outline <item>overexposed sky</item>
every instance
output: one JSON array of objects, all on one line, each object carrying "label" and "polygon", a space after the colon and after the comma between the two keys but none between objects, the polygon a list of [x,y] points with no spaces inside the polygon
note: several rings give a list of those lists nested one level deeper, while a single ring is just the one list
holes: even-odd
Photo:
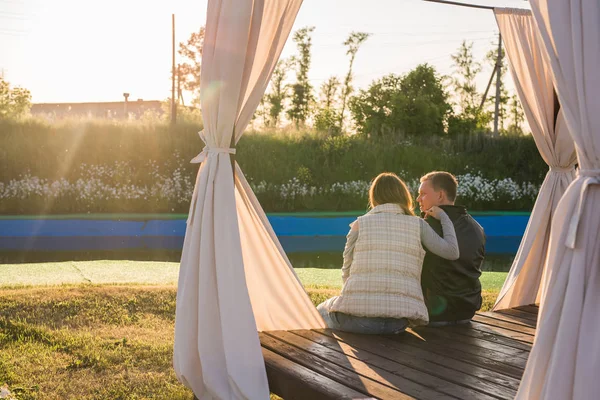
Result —
[{"label": "overexposed sky", "polygon": [[[0,0],[0,70],[13,85],[27,87],[32,93],[34,102],[122,101],[122,92],[132,93],[130,99],[160,100],[170,96],[171,36],[171,14],[176,13],[176,42],[187,40],[191,32],[205,24],[207,0],[177,0],[163,1],[141,0]],[[355,86],[364,88],[373,80],[390,73],[403,74],[423,62],[433,64],[442,75],[452,73],[450,54],[455,52],[463,39],[474,42],[475,54],[481,61],[497,40],[497,26],[492,11],[423,2],[418,0],[304,0],[293,30],[310,25],[315,26],[310,80],[317,89],[329,76],[346,74],[348,60],[342,43],[352,30],[373,33],[359,51],[354,66]],[[521,0],[464,0],[468,2],[494,6],[529,8],[528,2]],[[478,79],[480,91],[484,91],[491,69],[487,67]],[[297,50],[290,39],[281,57],[293,55]]]}]

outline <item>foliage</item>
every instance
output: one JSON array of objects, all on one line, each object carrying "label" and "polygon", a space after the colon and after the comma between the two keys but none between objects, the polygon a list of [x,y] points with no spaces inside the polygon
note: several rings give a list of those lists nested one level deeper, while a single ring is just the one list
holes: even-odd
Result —
[{"label": "foliage", "polygon": [[341,133],[338,123],[339,123],[339,115],[337,111],[332,106],[327,108],[320,108],[315,115],[314,120],[314,127],[316,131],[326,133],[330,136],[335,136]]},{"label": "foliage", "polygon": [[441,79],[432,67],[424,63],[402,77],[393,74],[384,77],[370,86],[367,90],[362,90],[351,100],[350,107],[358,132],[365,135],[386,136],[413,135],[442,135],[445,131],[445,125],[451,111],[451,107],[448,102],[448,96],[443,87]]},{"label": "foliage", "polygon": [[337,77],[333,76],[326,81],[322,84],[321,88],[320,107],[325,109],[336,108],[338,101],[338,91],[340,87],[340,83]]},{"label": "foliage", "polygon": [[279,126],[280,116],[284,108],[284,102],[288,96],[287,89],[288,89],[284,82],[286,78],[287,71],[291,64],[290,60],[280,60],[277,64],[272,76],[270,85],[272,90],[264,97],[269,106],[269,117],[268,126],[277,128]]},{"label": "foliage", "polygon": [[390,74],[374,82],[366,90],[362,90],[350,101],[350,109],[359,134],[365,135],[382,136],[391,135],[397,128],[396,120],[395,122],[397,97],[401,96],[400,89],[401,77],[394,74]]},{"label": "foliage", "polygon": [[[199,106],[185,106],[176,102],[177,122],[181,124],[202,124],[202,115]],[[161,102],[161,107],[163,111],[162,115],[159,115],[153,111],[148,110],[141,116],[140,120],[149,123],[154,123],[159,125],[163,123],[170,122],[171,118],[171,102],[170,97]]]},{"label": "foliage", "polygon": [[[171,127],[168,123],[86,121],[65,121],[61,124],[50,124],[33,120],[18,121],[0,121],[0,191],[8,196],[0,200],[0,214],[72,213],[77,212],[187,212],[198,166],[188,162],[204,147],[196,133],[203,127],[193,123],[181,123]],[[363,189],[344,189],[363,185],[382,171],[395,171],[411,181],[432,170],[448,170],[458,175],[480,177],[475,191],[494,190],[505,184],[507,197],[478,198],[474,193],[464,197],[467,206],[477,209],[500,209],[517,210],[530,209],[533,204],[532,192],[523,191],[523,185],[540,186],[548,168],[541,158],[531,136],[503,136],[494,139],[485,133],[455,137],[430,135],[383,137],[375,141],[364,135],[323,136],[312,132],[288,131],[247,132],[238,145],[237,159],[266,210],[353,210],[365,208],[366,200]],[[510,193],[527,193],[513,199]],[[506,178],[511,178],[513,183],[499,183]]]},{"label": "foliage", "polygon": [[451,55],[456,76],[454,77],[452,82],[458,96],[458,103],[461,113],[466,114],[479,107],[479,96],[475,81],[477,75],[482,69],[481,64],[475,61],[473,53],[473,43],[468,44],[464,40],[455,54]]},{"label": "foliage", "polygon": [[523,133],[522,125],[525,121],[525,117],[523,109],[517,95],[512,95],[510,103],[510,113],[512,118],[512,122],[508,129],[508,133],[511,134],[522,135]]},{"label": "foliage", "polygon": [[31,107],[31,95],[28,89],[17,87],[11,88],[10,83],[0,76],[0,120],[5,119],[12,119],[19,118],[28,114]]},{"label": "foliage", "polygon": [[404,106],[403,104],[404,113],[401,116],[401,127],[407,135],[418,135],[427,134],[440,135],[444,133],[444,126],[447,119],[451,112],[451,107],[448,101],[448,96],[443,87],[442,78],[438,76],[434,68],[426,64],[421,64],[407,74],[400,82],[400,89],[403,95]]},{"label": "foliage", "polygon": [[[451,56],[455,70],[455,75],[451,80],[458,98],[458,107],[461,112],[450,121],[448,134],[458,134],[471,133],[478,129],[486,129],[492,119],[490,114],[480,107],[480,98],[475,81],[477,76],[482,70],[481,64],[475,60],[473,53],[473,43],[468,44],[464,40],[457,52]],[[470,130],[464,131],[465,128]]]},{"label": "foliage", "polygon": [[296,82],[292,85],[291,106],[287,111],[287,116],[294,124],[296,128],[303,127],[310,114],[310,106],[314,99],[312,91],[312,86],[308,78],[308,73],[310,68],[311,58],[312,37],[311,35],[316,27],[313,26],[300,29],[294,33],[293,40],[298,47],[299,55],[292,58],[292,62],[296,68]]},{"label": "foliage", "polygon": [[[184,89],[196,94],[199,94],[200,90],[200,81],[203,48],[205,35],[205,28],[203,25],[198,31],[191,34],[186,43],[180,42],[178,53],[186,60],[179,67],[180,78]],[[199,105],[199,98],[195,97],[191,103],[195,105]]]},{"label": "foliage", "polygon": [[343,131],[344,117],[347,101],[353,90],[352,84],[352,69],[355,58],[359,48],[371,35],[371,34],[363,32],[352,32],[343,44],[348,49],[346,54],[350,56],[349,64],[349,68],[343,83],[341,101],[340,123],[339,124],[340,131]]},{"label": "foliage", "polygon": [[339,112],[337,111],[338,101],[338,94],[340,83],[336,77],[331,77],[321,85],[320,101],[319,106],[314,118],[314,128],[319,132],[324,132],[331,136],[339,135],[342,132],[338,124],[339,122]]}]

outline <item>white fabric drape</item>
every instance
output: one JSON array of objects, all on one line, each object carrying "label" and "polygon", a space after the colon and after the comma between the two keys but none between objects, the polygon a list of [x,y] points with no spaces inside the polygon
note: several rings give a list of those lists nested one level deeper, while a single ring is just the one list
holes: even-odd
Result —
[{"label": "white fabric drape", "polygon": [[600,2],[596,0],[531,0],[532,11],[552,70],[553,78],[566,123],[575,142],[579,165],[579,173],[559,203],[553,218],[548,256],[543,287],[537,334],[516,399],[597,399],[600,392],[600,346],[598,339],[600,332],[600,178],[600,23]]},{"label": "white fabric drape", "polygon": [[[550,168],[541,187],[529,220],[528,225],[508,276],[494,306],[496,310],[537,303],[540,299],[542,277],[547,254],[552,216],[560,199],[575,176],[574,166],[577,161],[573,140],[569,134],[562,112],[555,110],[554,91],[550,66],[543,56],[541,43],[530,10],[496,9],[495,14],[503,40],[515,86],[539,152]],[[555,125],[555,112],[558,113]]]},{"label": "white fabric drape", "polygon": [[247,283],[255,319],[259,331],[326,328],[326,325],[304,290],[273,230],[268,221],[266,216],[238,165],[236,171],[236,196],[240,235],[242,239],[242,250]]},{"label": "white fabric drape", "polygon": [[209,0],[203,57],[200,97],[205,127],[202,137],[207,146],[194,161],[201,163],[191,204],[180,269],[175,326],[174,366],[178,379],[193,391],[199,399],[269,399],[269,390],[257,330],[278,329],[321,328],[324,324],[295,275],[249,186],[238,167],[234,186],[233,171],[229,155],[236,151],[230,148],[231,137],[235,134],[235,143],[241,137],[267,86],[271,75],[294,22],[302,0]]}]

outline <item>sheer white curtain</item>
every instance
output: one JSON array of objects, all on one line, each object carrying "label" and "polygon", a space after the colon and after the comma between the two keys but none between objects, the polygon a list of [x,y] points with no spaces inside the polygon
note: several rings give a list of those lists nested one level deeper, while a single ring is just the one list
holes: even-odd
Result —
[{"label": "sheer white curtain", "polygon": [[494,307],[495,310],[531,304],[539,302],[540,289],[550,236],[551,220],[559,200],[575,177],[576,154],[573,141],[566,126],[563,114],[555,100],[554,87],[549,63],[543,58],[543,45],[537,35],[537,29],[530,11],[514,9],[495,9],[495,14],[503,40],[515,86],[539,152],[550,168],[541,187],[524,236],[507,278]]},{"label": "sheer white curtain", "polygon": [[596,0],[530,0],[532,10],[546,54],[550,62],[553,78],[566,123],[575,142],[579,165],[578,175],[560,201],[553,218],[536,339],[517,395],[517,399],[597,399],[600,392],[600,346],[598,339],[600,332],[600,200],[600,67],[600,2]]},{"label": "sheer white curtain", "polygon": [[230,157],[236,151],[230,147],[232,135],[239,141],[267,86],[270,78],[294,21],[302,0],[208,0],[208,7],[202,69],[201,100],[205,129],[201,136],[207,146],[194,161],[201,163],[191,204],[180,269],[175,326],[174,367],[179,380],[193,390],[198,399],[269,399],[269,390],[257,330],[271,329],[320,328],[324,325],[293,271],[258,203],[238,167],[235,182]]}]

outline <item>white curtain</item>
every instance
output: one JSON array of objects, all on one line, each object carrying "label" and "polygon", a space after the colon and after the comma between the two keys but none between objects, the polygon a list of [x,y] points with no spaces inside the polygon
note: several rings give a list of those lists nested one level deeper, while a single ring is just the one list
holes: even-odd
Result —
[{"label": "white curtain", "polygon": [[201,89],[200,96],[205,128],[201,136],[207,147],[192,161],[201,163],[191,204],[180,269],[175,326],[174,366],[178,379],[193,391],[199,399],[269,399],[269,390],[257,330],[322,328],[324,324],[293,271],[264,214],[238,167],[236,172],[235,185],[230,157],[236,150],[229,147],[233,134],[237,143],[263,95],[301,4],[301,0],[209,0],[203,56]]},{"label": "white curtain", "polygon": [[540,289],[550,236],[551,220],[559,200],[575,177],[574,167],[577,160],[573,141],[566,126],[563,113],[555,102],[554,87],[549,63],[543,58],[542,47],[530,10],[504,9],[496,9],[495,14],[502,37],[516,89],[539,152],[550,168],[541,187],[526,230],[508,276],[498,297],[494,309],[498,310],[524,305],[539,303],[541,291]]},{"label": "white curtain", "polygon": [[579,172],[559,203],[553,218],[545,277],[543,281],[542,295],[537,334],[517,396],[518,399],[597,399],[600,392],[600,345],[598,339],[600,332],[600,194],[600,39],[600,2],[596,0],[530,0],[533,15],[551,67],[553,78],[566,123],[575,142],[579,165]]}]

